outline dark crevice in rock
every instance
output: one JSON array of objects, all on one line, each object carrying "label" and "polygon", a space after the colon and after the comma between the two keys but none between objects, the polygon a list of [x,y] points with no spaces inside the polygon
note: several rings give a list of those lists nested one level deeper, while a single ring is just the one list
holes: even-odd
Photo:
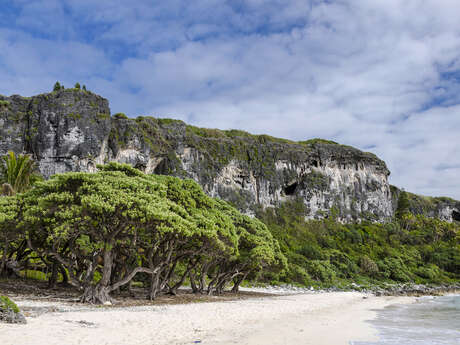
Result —
[{"label": "dark crevice in rock", "polygon": [[298,182],[295,182],[289,185],[284,188],[285,195],[290,196],[290,195],[294,195],[298,185]]},{"label": "dark crevice in rock", "polygon": [[453,210],[452,213],[452,219],[455,221],[459,221],[460,223],[460,212],[459,212],[455,210]]},{"label": "dark crevice in rock", "polygon": [[167,174],[168,168],[168,163],[166,158],[163,158],[158,164],[155,168],[153,172],[154,172],[154,174],[162,175]]},{"label": "dark crevice in rock", "polygon": [[140,171],[145,171],[146,167],[146,164],[143,162],[139,162],[137,163],[133,166],[137,169],[142,170]]}]

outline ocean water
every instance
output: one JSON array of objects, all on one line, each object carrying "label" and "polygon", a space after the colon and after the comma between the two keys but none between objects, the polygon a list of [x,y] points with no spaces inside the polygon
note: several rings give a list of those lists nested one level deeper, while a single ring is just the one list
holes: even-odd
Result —
[{"label": "ocean water", "polygon": [[378,330],[380,339],[375,342],[351,342],[352,345],[456,345],[460,345],[460,295],[448,295],[450,296],[432,297],[421,297],[416,303],[404,305],[391,305],[378,312],[377,318],[369,322]]}]

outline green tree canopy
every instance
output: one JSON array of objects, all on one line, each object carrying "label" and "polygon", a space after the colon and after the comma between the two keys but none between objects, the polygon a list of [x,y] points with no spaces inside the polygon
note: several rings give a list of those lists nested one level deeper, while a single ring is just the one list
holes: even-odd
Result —
[{"label": "green tree canopy", "polygon": [[407,192],[403,190],[402,190],[399,195],[397,207],[395,214],[396,218],[401,219],[405,215],[407,215],[410,211],[410,205]]},{"label": "green tree canopy", "polygon": [[110,300],[110,293],[129,282],[139,273],[149,276],[150,298],[155,298],[160,291],[174,293],[186,278],[198,274],[201,282],[211,281],[207,287],[207,293],[220,292],[227,283],[254,270],[274,264],[280,255],[276,242],[263,224],[241,214],[223,201],[213,199],[206,195],[196,182],[167,176],[147,175],[127,165],[112,163],[100,167],[97,173],[69,173],[55,175],[47,181],[37,183],[34,188],[19,196],[21,207],[17,208],[19,222],[17,229],[27,234],[29,246],[40,256],[54,260],[68,270],[71,284],[82,290],[82,302],[103,303]]},{"label": "green tree canopy", "polygon": [[55,85],[54,83],[53,91],[57,91],[61,90],[62,87],[60,83],[58,82],[60,81],[56,81]]},{"label": "green tree canopy", "polygon": [[15,241],[20,235],[16,228],[17,221],[19,208],[18,202],[18,198],[15,196],[5,196],[0,198],[0,248],[2,255],[0,266],[0,275],[4,275],[6,271],[7,254],[12,241]]}]

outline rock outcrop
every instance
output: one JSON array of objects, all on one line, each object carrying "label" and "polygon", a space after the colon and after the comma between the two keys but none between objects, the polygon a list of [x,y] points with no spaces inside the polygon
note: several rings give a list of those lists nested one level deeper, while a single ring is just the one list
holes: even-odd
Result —
[{"label": "rock outcrop", "polygon": [[[407,194],[409,205],[409,211],[414,214],[419,215],[419,214],[434,218],[438,218],[449,222],[456,221],[460,222],[460,201],[455,200],[447,197],[431,197],[419,195],[407,192]],[[394,186],[390,186],[393,198],[394,211],[396,211],[397,203],[401,190]]]},{"label": "rock outcrop", "polygon": [[181,121],[148,117],[128,118],[122,114],[111,116],[107,100],[90,92],[73,89],[67,89],[28,98],[18,96],[0,97],[0,155],[12,150],[18,153],[30,153],[38,162],[41,173],[46,177],[56,173],[71,171],[94,171],[97,164],[112,161],[130,164],[149,173],[167,174],[191,178],[199,182],[209,195],[225,199],[247,213],[251,213],[258,207],[276,206],[288,199],[299,198],[307,205],[310,218],[323,218],[335,212],[341,221],[371,220],[382,221],[394,216],[395,202],[388,181],[389,171],[384,162],[372,154],[329,141],[318,139],[301,142],[295,142],[263,135],[254,135],[238,130],[223,131],[215,129],[206,129],[190,126]]},{"label": "rock outcrop", "polygon": [[96,163],[100,154],[111,127],[110,112],[107,100],[91,93],[82,91],[65,90],[26,98],[15,95],[1,100],[0,113],[0,153],[5,153],[8,149],[17,152],[26,152],[32,154],[39,164],[40,171],[46,178],[56,173],[70,171],[87,170],[91,166],[90,162]]},{"label": "rock outcrop", "polygon": [[0,322],[20,324],[27,324],[26,320],[24,316],[20,311],[16,304],[7,297],[5,296],[0,296]]}]

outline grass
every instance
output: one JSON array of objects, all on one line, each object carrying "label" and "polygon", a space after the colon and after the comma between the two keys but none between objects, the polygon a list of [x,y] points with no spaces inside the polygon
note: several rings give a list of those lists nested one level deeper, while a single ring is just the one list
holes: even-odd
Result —
[{"label": "grass", "polygon": [[[20,271],[20,275],[22,278],[35,280],[38,281],[48,281],[51,275],[51,272],[47,273],[37,270],[22,270],[24,271]],[[59,272],[58,275],[58,282],[62,280],[62,276]]]},{"label": "grass", "polygon": [[319,138],[315,138],[303,141],[301,141],[297,142],[302,145],[306,145],[321,144],[327,144],[338,145],[338,143],[333,141]]}]

